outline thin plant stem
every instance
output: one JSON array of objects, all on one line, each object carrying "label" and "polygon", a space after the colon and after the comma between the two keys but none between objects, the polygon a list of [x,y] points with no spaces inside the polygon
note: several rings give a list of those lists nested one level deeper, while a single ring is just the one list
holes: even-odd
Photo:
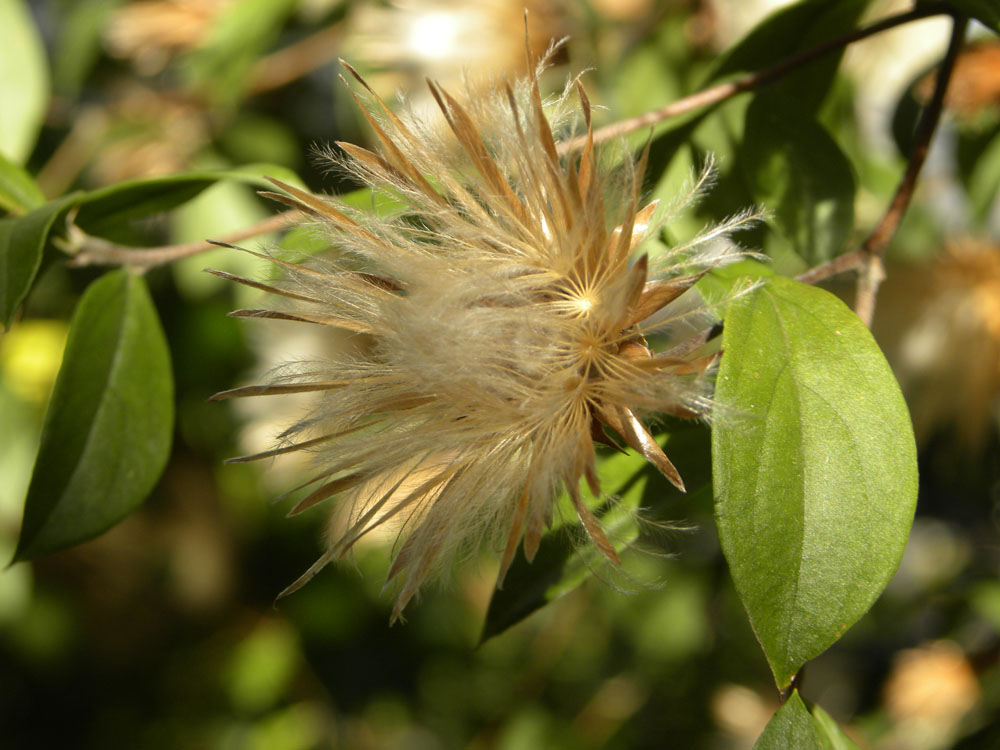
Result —
[{"label": "thin plant stem", "polygon": [[880,221],[865,241],[861,248],[863,259],[858,278],[855,311],[864,323],[870,327],[873,319],[878,289],[885,277],[883,259],[889,243],[897,230],[912,199],[920,173],[942,113],[946,91],[968,27],[968,17],[960,15],[954,18],[948,50],[936,76],[934,89],[931,99],[922,112],[916,128],[915,140],[906,169],[891,203]]},{"label": "thin plant stem", "polygon": [[[218,247],[209,241],[198,241],[176,245],[145,248],[138,248],[119,245],[76,231],[80,236],[68,244],[78,248],[68,262],[69,266],[109,265],[123,265],[148,269],[194,255]],[[292,209],[272,216],[246,228],[218,238],[217,242],[232,243],[289,227],[299,218],[299,210]]]},{"label": "thin plant stem", "polygon": [[[791,56],[764,70],[746,74],[734,80],[711,87],[674,101],[662,107],[632,118],[616,122],[595,130],[593,135],[594,143],[610,140],[711,105],[717,104],[738,94],[761,88],[781,78],[806,64],[858,41],[901,25],[937,15],[952,14],[952,10],[945,3],[927,3],[904,13],[894,15]],[[579,136],[559,144],[560,152],[565,153],[583,148],[586,143],[586,136]]]},{"label": "thin plant stem", "polygon": [[936,76],[932,97],[922,112],[915,131],[914,143],[905,169],[890,205],[860,248],[807,271],[796,278],[802,282],[812,284],[849,271],[858,271],[858,280],[855,309],[859,317],[870,327],[873,317],[878,288],[885,277],[883,259],[889,243],[897,230],[912,199],[921,169],[924,163],[943,110],[945,94],[968,26],[968,17],[959,15],[955,17],[948,49]]}]

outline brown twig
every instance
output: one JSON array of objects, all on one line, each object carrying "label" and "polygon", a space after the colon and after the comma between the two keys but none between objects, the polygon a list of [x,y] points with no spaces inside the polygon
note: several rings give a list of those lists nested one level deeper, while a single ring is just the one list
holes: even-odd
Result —
[{"label": "brown twig", "polygon": [[[746,74],[734,80],[708,88],[636,117],[616,122],[595,130],[593,136],[595,143],[607,141],[704,107],[719,103],[738,94],[757,89],[772,83],[805,64],[866,38],[898,26],[935,15],[952,14],[952,10],[944,3],[928,3],[907,12],[891,16],[791,56],[764,70]],[[580,149],[586,144],[586,136],[581,136],[559,143],[560,152],[565,153]]]},{"label": "brown twig", "polygon": [[[119,245],[84,234],[78,230],[78,238],[71,237],[70,246],[76,248],[74,255],[66,264],[77,267],[92,265],[124,265],[143,268],[151,268],[197,254],[218,247],[207,241],[198,241],[176,245],[145,248],[138,248]],[[272,216],[249,227],[218,238],[218,242],[233,243],[288,227],[300,216],[299,211],[293,209]]]},{"label": "brown twig", "polygon": [[872,322],[878,289],[885,276],[882,260],[888,245],[895,233],[912,199],[916,184],[942,113],[945,95],[968,25],[968,16],[958,15],[954,19],[948,49],[936,77],[933,95],[922,112],[916,128],[915,140],[906,169],[891,203],[879,223],[865,241],[861,248],[863,258],[858,278],[855,310],[861,320],[870,327]]},{"label": "brown twig", "polygon": [[829,261],[814,267],[797,276],[796,280],[806,284],[815,284],[846,272],[857,270],[862,260],[862,251],[859,249],[839,256]]},{"label": "brown twig", "polygon": [[936,76],[934,93],[922,112],[916,128],[914,142],[906,168],[891,202],[881,219],[859,249],[843,255],[797,276],[798,281],[813,284],[847,271],[858,270],[858,279],[855,309],[859,317],[870,327],[873,316],[878,289],[885,276],[883,260],[888,245],[895,233],[912,199],[916,184],[942,113],[945,95],[968,24],[968,16],[956,15],[954,21],[948,49]]}]

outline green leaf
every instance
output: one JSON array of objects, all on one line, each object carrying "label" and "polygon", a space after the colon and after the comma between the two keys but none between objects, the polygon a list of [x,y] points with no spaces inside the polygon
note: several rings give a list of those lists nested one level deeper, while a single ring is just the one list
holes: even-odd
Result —
[{"label": "green leaf", "polygon": [[[126,181],[86,193],[78,201],[80,207],[74,223],[89,234],[100,236],[114,235],[116,229],[126,222],[139,218],[170,210],[190,200],[212,185],[221,180],[231,179],[264,187],[274,187],[260,175],[260,169],[251,165],[238,169],[197,171],[156,178]],[[282,168],[274,167],[274,171],[288,172]]]},{"label": "green leaf", "polygon": [[840,254],[850,237],[854,222],[855,180],[848,159],[826,130],[811,114],[802,112],[797,106],[775,96],[757,96],[747,109],[743,145],[740,162],[755,200],[773,211],[775,227],[809,265],[815,265]]},{"label": "green leaf", "polygon": [[894,142],[900,155],[907,156],[912,152],[916,137],[916,128],[922,109],[911,91],[905,91],[900,98],[894,111],[891,130]]},{"label": "green leaf", "polygon": [[[502,632],[542,607],[576,588],[593,573],[594,566],[601,563],[600,554],[589,542],[580,543],[586,536],[579,524],[565,524],[544,535],[533,562],[529,563],[523,553],[523,548],[518,550],[504,581],[503,588],[495,591],[489,605],[481,638],[482,642]],[[612,455],[601,463],[598,470],[604,492],[617,496],[618,500],[595,511],[608,538],[619,552],[636,539],[638,530],[633,512],[641,501],[647,478],[647,463],[642,456],[631,453]]]},{"label": "green leaf", "polygon": [[28,491],[15,560],[31,559],[83,542],[105,531],[139,506],[155,484],[169,456],[173,418],[173,383],[167,343],[143,278],[118,269],[105,275],[88,287],[73,316],[63,360],[45,418],[39,450]]},{"label": "green leaf", "polygon": [[909,416],[896,381],[870,333],[844,304],[827,292],[774,275],[732,303],[725,319],[722,357],[715,395],[725,412],[716,419],[712,434],[713,475],[719,536],[737,590],[780,688],[785,688],[804,663],[829,647],[871,606],[897,567],[911,526],[917,491],[916,451]]},{"label": "green leaf", "polygon": [[829,746],[825,745],[822,740],[812,717],[796,691],[793,691],[790,697],[771,719],[754,746],[754,750],[829,750]]},{"label": "green leaf", "polygon": [[10,161],[0,153],[0,208],[14,214],[20,215],[45,203],[45,197],[32,178],[22,167]]},{"label": "green leaf", "polygon": [[[124,182],[86,193],[77,192],[40,206],[24,216],[0,218],[0,322],[7,326],[16,309],[26,296],[37,273],[48,237],[57,217],[67,209],[76,206],[78,211],[73,223],[90,234],[113,238],[127,221],[172,209],[186,202],[220,180],[232,180],[261,187],[272,187],[263,174],[277,174],[284,179],[298,182],[298,178],[287,169],[272,165],[249,165],[236,169],[184,173],[167,177]],[[0,164],[0,191],[3,190],[2,164]]]},{"label": "green leaf", "polygon": [[40,266],[43,252],[49,233],[57,217],[73,203],[77,196],[72,195],[40,206],[24,216],[0,218],[0,322],[7,328],[16,310],[28,293]]},{"label": "green leaf", "polygon": [[817,730],[822,747],[826,750],[859,750],[858,745],[850,739],[831,716],[818,705],[814,705],[812,711],[812,717]]},{"label": "green leaf", "polygon": [[814,706],[811,714],[796,690],[774,715],[754,746],[754,750],[858,750],[858,746],[844,733],[833,719],[818,705]]},{"label": "green leaf", "polygon": [[1000,34],[1000,4],[995,0],[950,0],[950,4],[960,11],[979,21],[996,33]]},{"label": "green leaf", "polygon": [[21,0],[0,0],[0,58],[0,152],[16,163],[23,164],[31,152],[44,117],[49,96],[49,77],[44,48],[27,4]]}]

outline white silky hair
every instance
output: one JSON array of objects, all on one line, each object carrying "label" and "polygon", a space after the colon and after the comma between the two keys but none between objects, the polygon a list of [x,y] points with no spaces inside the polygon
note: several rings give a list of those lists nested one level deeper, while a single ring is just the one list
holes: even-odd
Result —
[{"label": "white silky hair", "polygon": [[[317,392],[313,410],[283,433],[279,447],[245,459],[303,450],[314,454],[316,472],[297,511],[334,497],[328,551],[289,590],[295,589],[373,530],[391,528],[398,534],[389,579],[398,582],[394,619],[426,580],[440,575],[484,543],[502,553],[501,580],[520,542],[530,560],[561,492],[568,492],[586,535],[607,559],[617,562],[617,554],[578,490],[582,478],[600,500],[592,437],[603,425],[615,431],[681,488],[680,476],[636,415],[664,413],[705,418],[711,410],[711,357],[695,345],[674,357],[675,348],[718,320],[692,286],[706,272],[743,254],[727,237],[760,217],[758,212],[744,212],[649,260],[641,243],[698,198],[711,183],[711,163],[668,208],[639,205],[644,160],[625,154],[616,170],[589,144],[579,156],[559,156],[553,132],[568,132],[575,120],[590,134],[590,107],[578,80],[571,80],[560,95],[543,104],[536,80],[545,60],[532,75],[459,100],[431,84],[450,132],[396,114],[362,84],[358,99],[377,137],[374,152],[344,143],[336,162],[359,180],[399,203],[399,209],[382,216],[282,185],[282,196],[328,233],[336,249],[328,256],[297,261],[275,258],[284,275],[265,288],[283,299],[279,310],[246,313],[332,326],[355,333],[361,343],[326,359],[278,371],[268,383],[219,395],[257,395],[301,390]],[[650,349],[646,334],[662,339],[663,357]]]}]

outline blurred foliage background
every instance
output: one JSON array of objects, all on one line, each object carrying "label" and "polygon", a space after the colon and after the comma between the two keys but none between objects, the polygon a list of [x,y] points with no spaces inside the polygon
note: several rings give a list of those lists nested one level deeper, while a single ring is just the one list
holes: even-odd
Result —
[{"label": "blurred foliage background", "polygon": [[[666,533],[667,556],[648,556],[640,562],[661,585],[626,594],[594,579],[499,636],[479,642],[496,566],[489,561],[422,597],[403,626],[387,627],[391,601],[380,592],[388,557],[378,541],[361,547],[355,565],[334,566],[276,607],[273,597],[313,562],[320,548],[322,514],[285,519],[286,507],[270,502],[294,482],[295,466],[224,465],[224,458],[262,448],[296,414],[205,401],[314,343],[225,317],[246,291],[201,272],[206,266],[259,277],[260,265],[238,254],[219,249],[154,270],[148,277],[171,347],[178,397],[173,458],[143,509],[89,544],[0,572],[0,740],[4,747],[308,748],[749,748],[778,704],[768,670],[731,585],[714,532],[707,427],[687,425],[675,460],[693,491],[681,498],[650,477],[643,498],[677,528]],[[47,198],[139,177],[264,162],[283,167],[315,191],[351,190],[314,150],[337,139],[366,144],[370,137],[338,76],[337,57],[349,59],[389,101],[402,91],[422,106],[427,75],[454,89],[463,76],[514,74],[523,67],[524,5],[533,44],[570,35],[548,85],[581,70],[602,123],[641,113],[695,90],[714,60],[776,3],[711,0],[396,0],[37,0],[0,0],[0,102],[17,102],[18,121],[0,116],[1,152],[33,173]],[[921,449],[921,497],[911,542],[898,575],[872,611],[833,648],[807,667],[801,692],[833,714],[864,749],[1000,748],[1000,583],[998,409],[1000,362],[1000,43],[984,33],[963,54],[917,200],[895,242],[875,327],[910,401]],[[948,23],[931,19],[852,47],[821,118],[850,157],[858,184],[854,234],[859,240],[884,209],[904,161],[907,116],[929,94],[928,68],[945,47]],[[48,262],[21,316],[0,340],[0,554],[12,554],[41,425],[75,300],[97,271]],[[149,246],[216,237],[262,220],[277,210],[245,185],[223,181],[170,214],[122,228],[122,241]],[[721,183],[697,222],[739,208],[739,153],[727,152],[746,102],[737,97],[713,115],[706,140],[720,159]],[[802,260],[768,247],[782,272],[802,270]],[[886,13],[907,3],[874,2],[871,13]]]}]

